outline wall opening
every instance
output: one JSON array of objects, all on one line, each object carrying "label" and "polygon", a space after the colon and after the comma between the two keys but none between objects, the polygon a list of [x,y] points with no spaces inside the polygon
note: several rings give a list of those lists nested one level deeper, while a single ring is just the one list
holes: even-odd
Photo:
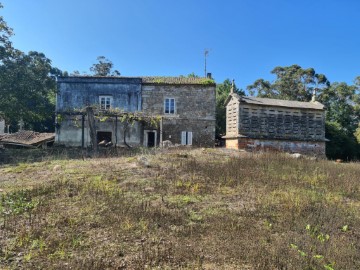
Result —
[{"label": "wall opening", "polygon": [[112,132],[98,131],[97,134],[97,142],[99,146],[110,146],[112,143]]},{"label": "wall opening", "polygon": [[148,135],[147,142],[147,147],[154,147],[155,145],[155,132],[148,132],[147,135]]},{"label": "wall opening", "polygon": [[154,147],[156,146],[157,138],[157,131],[155,130],[144,130],[144,143],[143,141],[144,146],[149,147]]}]

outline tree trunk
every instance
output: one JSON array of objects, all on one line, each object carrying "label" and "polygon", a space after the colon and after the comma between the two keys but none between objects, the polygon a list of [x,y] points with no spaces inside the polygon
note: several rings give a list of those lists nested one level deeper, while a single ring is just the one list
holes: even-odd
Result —
[{"label": "tree trunk", "polygon": [[123,140],[124,144],[129,148],[130,148],[132,147],[128,144],[127,144],[126,140],[126,136],[129,125],[128,121],[124,122],[124,129],[123,136],[124,134]]},{"label": "tree trunk", "polygon": [[86,109],[88,120],[89,125],[91,142],[95,157],[96,156],[98,155],[98,147],[97,140],[95,123],[95,119],[93,109],[92,107],[88,106]]}]

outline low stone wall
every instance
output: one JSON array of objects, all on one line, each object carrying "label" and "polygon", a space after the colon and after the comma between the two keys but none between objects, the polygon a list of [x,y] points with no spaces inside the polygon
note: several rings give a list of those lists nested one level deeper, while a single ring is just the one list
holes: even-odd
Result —
[{"label": "low stone wall", "polygon": [[298,141],[276,140],[255,139],[247,138],[230,138],[226,140],[226,148],[237,149],[242,149],[250,151],[265,150],[275,151],[279,151],[291,153],[297,153],[321,157],[325,157],[325,142],[321,141]]}]

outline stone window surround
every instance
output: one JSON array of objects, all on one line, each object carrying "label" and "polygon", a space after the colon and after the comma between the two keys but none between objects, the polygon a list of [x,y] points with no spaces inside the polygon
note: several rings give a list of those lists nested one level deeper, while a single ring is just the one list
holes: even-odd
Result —
[{"label": "stone window surround", "polygon": [[[176,100],[174,97],[165,97],[164,100],[164,114],[169,115],[175,115],[177,111]],[[173,112],[171,112],[171,102],[173,99],[173,106],[174,104]],[[169,102],[168,105],[168,109],[167,106],[167,101]]]},{"label": "stone window surround", "polygon": [[[103,110],[107,110],[111,109],[113,101],[113,96],[111,95],[100,95],[99,97],[99,101],[100,109]],[[106,102],[109,101],[108,103]]]}]

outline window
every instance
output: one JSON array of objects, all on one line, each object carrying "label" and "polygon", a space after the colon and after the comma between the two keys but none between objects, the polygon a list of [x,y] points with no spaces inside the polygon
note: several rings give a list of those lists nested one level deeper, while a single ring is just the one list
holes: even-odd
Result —
[{"label": "window", "polygon": [[166,98],[165,101],[165,114],[175,114],[175,99],[173,98]]},{"label": "window", "polygon": [[181,144],[184,145],[192,145],[192,139],[193,135],[192,132],[188,131],[182,131],[181,136]]},{"label": "window", "polygon": [[112,96],[101,96],[99,97],[100,109],[103,110],[109,110],[111,107],[112,100]]}]

